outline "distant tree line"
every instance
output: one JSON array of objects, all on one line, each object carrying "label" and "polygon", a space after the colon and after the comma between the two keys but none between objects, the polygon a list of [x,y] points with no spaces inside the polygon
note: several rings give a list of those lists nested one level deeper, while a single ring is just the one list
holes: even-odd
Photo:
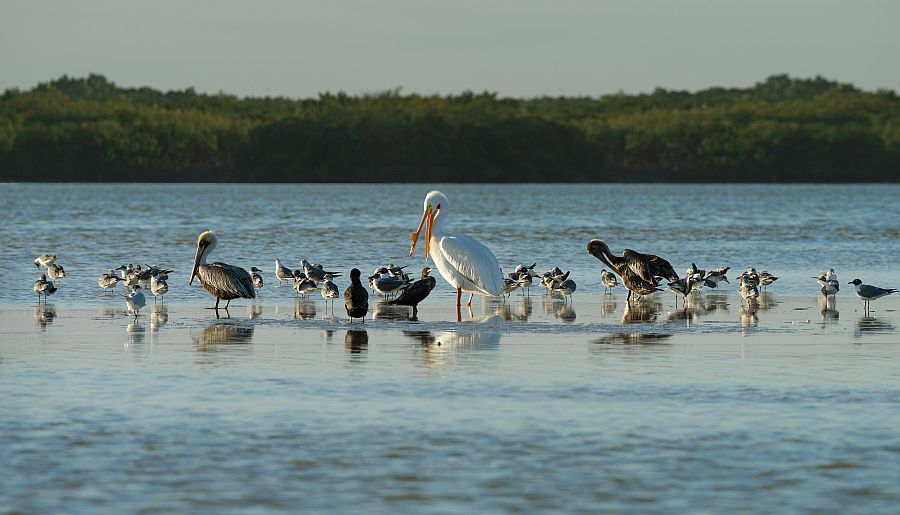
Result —
[{"label": "distant tree line", "polygon": [[798,79],[779,74],[746,89],[713,88],[692,93],[659,89],[650,94],[512,99],[485,92],[445,96],[404,95],[398,90],[362,96],[326,93],[314,99],[242,98],[224,94],[197,94],[193,89],[163,92],[148,88],[120,88],[99,74],[83,78],[64,77],[26,91],[6,90],[0,98],[0,181],[392,182],[635,181],[705,182],[847,182],[900,180],[900,100],[894,91],[871,92],[821,78]]}]

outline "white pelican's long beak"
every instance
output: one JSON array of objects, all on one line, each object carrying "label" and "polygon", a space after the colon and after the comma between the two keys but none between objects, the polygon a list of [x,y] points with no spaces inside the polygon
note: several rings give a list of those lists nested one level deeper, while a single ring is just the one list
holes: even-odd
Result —
[{"label": "white pelican's long beak", "polygon": [[[416,230],[410,233],[410,237],[412,241],[409,253],[409,257],[413,255],[415,248],[423,226],[428,218],[428,217],[431,212],[431,206],[427,206],[429,207],[424,211],[421,219]],[[429,230],[426,227],[426,236]],[[426,240],[426,249],[428,244]],[[427,256],[427,249],[426,254]]]},{"label": "white pelican's long beak", "polygon": [[434,220],[438,215],[440,211],[440,204],[438,204],[437,208],[429,213],[427,217],[426,226],[425,256],[426,262],[430,255],[430,243],[432,235]]}]

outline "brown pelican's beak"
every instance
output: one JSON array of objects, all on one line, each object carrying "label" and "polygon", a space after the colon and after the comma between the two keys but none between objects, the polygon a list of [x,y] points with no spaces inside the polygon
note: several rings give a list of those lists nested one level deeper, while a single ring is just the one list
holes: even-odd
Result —
[{"label": "brown pelican's beak", "polygon": [[[410,248],[409,255],[412,256],[423,226],[431,213],[432,209],[430,205],[429,205],[423,214],[419,224],[415,231],[410,233],[410,237],[412,241],[411,247]],[[426,260],[427,258],[427,254],[428,242],[426,238]],[[426,227],[426,237],[428,234],[428,230]]]},{"label": "brown pelican's beak", "polygon": [[189,285],[192,285],[193,278],[196,276],[199,265],[200,259],[204,249],[206,248],[207,244],[204,240],[203,242],[198,243],[197,249],[189,280]]}]

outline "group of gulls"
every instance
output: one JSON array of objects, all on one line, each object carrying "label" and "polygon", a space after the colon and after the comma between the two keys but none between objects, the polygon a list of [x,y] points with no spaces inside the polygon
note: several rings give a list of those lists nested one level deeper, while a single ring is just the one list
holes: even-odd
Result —
[{"label": "group of gulls", "polygon": [[[539,276],[534,270],[536,263],[529,266],[521,264],[505,278],[496,258],[489,248],[470,236],[450,233],[443,229],[450,212],[449,201],[443,193],[435,190],[426,195],[418,228],[410,234],[411,244],[408,254],[412,256],[424,229],[424,253],[426,262],[430,258],[440,274],[457,292],[456,307],[459,321],[462,292],[469,293],[468,307],[475,294],[497,298],[521,287],[526,295],[536,280],[551,293],[569,298],[576,289],[575,282],[557,266]],[[592,239],[586,250],[612,270],[601,270],[601,285],[608,290],[618,285],[617,276],[629,291],[627,300],[661,291],[661,281],[668,281],[666,289],[685,297],[702,288],[717,288],[722,282],[727,283],[728,266],[709,271],[699,269],[694,263],[681,278],[668,261],[658,256],[624,249],[621,255],[614,254],[603,240]],[[212,229],[199,234],[189,284],[198,277],[201,287],[217,300],[213,309],[219,310],[219,301],[226,300],[225,310],[232,300],[239,298],[253,299],[263,284],[262,272],[254,266],[250,270],[220,262],[207,263],[207,259],[219,241]],[[436,286],[435,278],[429,275],[433,268],[424,267],[418,280],[411,279],[403,269],[407,267],[388,264],[377,269],[368,279],[371,290],[386,299],[387,304],[416,307]],[[125,298],[129,309],[135,315],[146,303],[139,284],[149,282],[153,295],[162,297],[168,290],[167,275],[173,271],[159,268],[123,265],[117,269],[119,276],[111,270],[99,277],[98,284],[104,288],[113,288],[121,281],[132,288]],[[291,281],[298,295],[307,296],[318,290],[324,299],[332,302],[341,295],[333,280],[342,273],[325,270],[322,265],[300,260],[301,269],[292,270],[275,259],[275,274],[280,283]],[[350,274],[351,285],[344,291],[344,305],[351,322],[357,318],[363,319],[368,311],[369,292],[362,283],[360,270],[354,267]],[[34,292],[45,299],[57,290],[50,279],[63,278],[66,274],[53,255],[43,255],[35,259],[35,266],[48,268],[34,286]],[[740,275],[738,291],[744,301],[753,302],[759,295],[759,287],[765,288],[779,279],[765,271],[758,273],[751,267]],[[863,284],[858,278],[850,283],[868,311],[869,302],[897,291]],[[833,296],[840,290],[837,278],[832,269],[817,276],[823,296]]]}]

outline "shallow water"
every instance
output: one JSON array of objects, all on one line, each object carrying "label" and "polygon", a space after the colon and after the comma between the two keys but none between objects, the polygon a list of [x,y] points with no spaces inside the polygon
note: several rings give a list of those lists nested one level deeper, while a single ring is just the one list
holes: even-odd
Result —
[{"label": "shallow water", "polygon": [[[900,296],[876,300],[867,315],[847,284],[832,303],[822,300],[810,275],[834,265],[843,283],[856,276],[887,287],[900,284],[895,256],[900,250],[900,202],[882,206],[877,200],[900,192],[896,186],[448,186],[455,227],[490,244],[506,268],[522,260],[571,270],[580,287],[571,300],[517,292],[505,302],[477,301],[459,324],[446,283],[417,312],[374,305],[364,324],[349,324],[339,305],[333,313],[320,298],[295,299],[290,288],[273,284],[270,258],[307,258],[344,270],[357,265],[365,272],[389,260],[420,266],[423,258],[403,259],[425,189],[419,186],[54,185],[0,185],[2,224],[0,327],[0,512],[331,512],[616,511],[893,512],[900,498]],[[600,264],[583,250],[587,239],[601,236],[616,249],[626,246],[666,255],[679,270],[689,265],[766,268],[782,278],[751,308],[731,288],[697,293],[676,308],[672,294],[649,296],[629,306],[621,288],[605,295],[597,283]],[[221,240],[215,258],[266,269],[269,282],[255,302],[238,301],[218,320],[204,291],[184,285],[197,232],[215,226]],[[148,305],[137,319],[126,315],[121,297],[99,291],[96,275],[122,262],[147,262],[177,268],[166,304]],[[34,255],[54,251],[70,274],[46,306],[37,306],[31,291]],[[87,191],[100,193],[86,206]]]}]

